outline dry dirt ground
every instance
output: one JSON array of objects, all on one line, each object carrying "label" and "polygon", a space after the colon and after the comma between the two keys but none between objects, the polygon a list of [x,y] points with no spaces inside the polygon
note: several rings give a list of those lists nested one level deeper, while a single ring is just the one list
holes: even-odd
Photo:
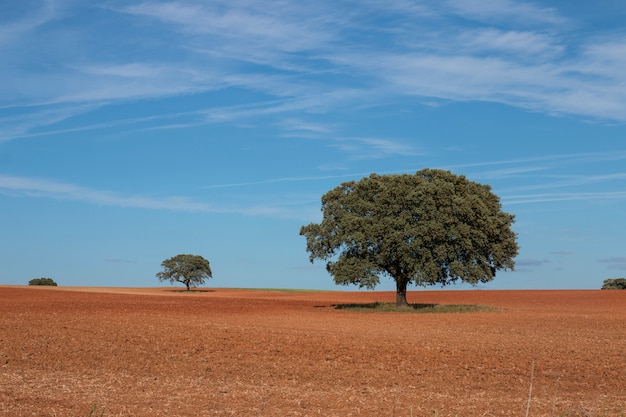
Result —
[{"label": "dry dirt ground", "polygon": [[339,304],[394,300],[394,294],[386,292],[279,292],[215,289],[184,293],[169,288],[135,289],[0,286],[0,416],[86,417],[95,403],[106,417],[201,416],[449,416],[470,417],[493,416],[525,416],[532,387],[529,416],[573,416],[622,417],[626,411],[626,291],[416,291],[408,294],[410,303],[475,304],[497,307],[494,312],[431,314],[355,312],[334,308]]}]

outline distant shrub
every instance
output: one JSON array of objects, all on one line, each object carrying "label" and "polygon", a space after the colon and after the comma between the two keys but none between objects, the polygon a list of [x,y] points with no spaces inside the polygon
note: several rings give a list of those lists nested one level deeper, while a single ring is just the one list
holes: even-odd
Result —
[{"label": "distant shrub", "polygon": [[626,278],[611,278],[605,280],[601,289],[605,290],[606,289],[619,289],[626,290]]},{"label": "distant shrub", "polygon": [[57,286],[57,284],[53,279],[49,278],[37,278],[29,281],[28,285],[53,286]]}]

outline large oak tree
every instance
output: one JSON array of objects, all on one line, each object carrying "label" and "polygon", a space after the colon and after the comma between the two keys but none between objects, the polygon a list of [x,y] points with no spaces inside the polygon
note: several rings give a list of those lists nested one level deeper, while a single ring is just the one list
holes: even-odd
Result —
[{"label": "large oak tree", "polygon": [[396,299],[397,305],[406,305],[406,286],[411,283],[422,286],[439,284],[446,285],[459,281],[474,284],[491,281],[498,270],[514,269],[514,257],[519,253],[515,235],[511,228],[515,216],[503,211],[498,196],[491,192],[491,187],[470,181],[464,176],[455,175],[448,171],[424,168],[413,175],[372,175],[357,181],[346,182],[322,196],[323,219],[320,224],[313,223],[301,228],[300,234],[305,236],[311,263],[316,259],[327,260],[327,270],[334,278],[336,284],[354,284],[372,289],[378,284],[381,276],[389,276],[395,280],[397,293]]}]

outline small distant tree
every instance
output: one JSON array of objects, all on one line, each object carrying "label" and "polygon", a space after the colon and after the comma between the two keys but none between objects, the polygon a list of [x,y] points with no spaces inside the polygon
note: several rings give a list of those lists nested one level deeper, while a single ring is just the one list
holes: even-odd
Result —
[{"label": "small distant tree", "polygon": [[57,286],[57,284],[53,279],[49,278],[37,278],[29,281],[28,285],[35,286]]},{"label": "small distant tree", "polygon": [[605,280],[601,289],[604,290],[617,289],[626,290],[626,278],[610,278]]},{"label": "small distant tree", "polygon": [[201,256],[186,254],[179,254],[162,262],[161,266],[165,269],[155,275],[162,281],[168,280],[173,284],[179,282],[185,285],[188,292],[193,287],[204,284],[204,280],[212,277],[212,274],[209,261]]}]

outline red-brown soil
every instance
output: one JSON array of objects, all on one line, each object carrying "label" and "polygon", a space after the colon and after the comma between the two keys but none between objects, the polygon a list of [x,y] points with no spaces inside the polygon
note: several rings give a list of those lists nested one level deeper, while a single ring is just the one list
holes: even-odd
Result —
[{"label": "red-brown soil", "polygon": [[394,300],[394,294],[386,292],[276,292],[216,289],[187,293],[164,289],[109,289],[0,286],[0,416],[85,417],[95,403],[106,417],[201,416],[458,416],[525,416],[532,382],[532,392],[529,416],[573,416],[622,417],[626,409],[626,291],[433,291],[409,292],[410,303],[473,304],[496,306],[497,311],[437,314],[359,312],[335,309],[336,304]]}]

